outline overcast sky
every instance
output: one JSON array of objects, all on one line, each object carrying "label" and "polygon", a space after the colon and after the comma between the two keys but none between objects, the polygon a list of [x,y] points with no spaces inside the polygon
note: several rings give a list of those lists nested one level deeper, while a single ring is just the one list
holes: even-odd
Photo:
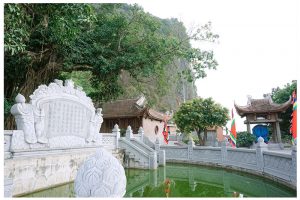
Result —
[{"label": "overcast sky", "polygon": [[[142,6],[144,10],[152,14],[161,18],[178,18],[189,29],[198,24],[204,24],[211,20],[212,24],[213,32],[220,35],[219,44],[209,45],[215,52],[219,65],[217,70],[209,71],[207,77],[196,82],[198,95],[202,97],[211,97],[216,101],[231,110],[234,102],[241,105],[246,105],[247,101],[247,95],[251,95],[254,98],[262,98],[264,93],[270,93],[272,88],[279,86],[282,87],[287,83],[297,79],[299,64],[299,35],[300,33],[299,28],[300,22],[297,8],[300,8],[299,1],[293,0],[275,0],[270,1],[266,0],[226,0],[176,1],[172,2],[151,0],[153,1],[139,1],[138,4]],[[242,124],[245,118],[241,119],[236,113],[235,115],[238,131],[246,130],[246,125]],[[205,44],[192,44],[196,47],[209,47]],[[227,126],[230,128],[230,121]]]}]

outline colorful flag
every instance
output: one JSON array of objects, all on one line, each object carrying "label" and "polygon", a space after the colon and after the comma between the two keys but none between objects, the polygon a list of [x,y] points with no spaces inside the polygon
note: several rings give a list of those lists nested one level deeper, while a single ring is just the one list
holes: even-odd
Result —
[{"label": "colorful flag", "polygon": [[231,143],[232,147],[236,147],[236,140],[237,136],[236,131],[235,118],[234,120],[233,108],[232,110],[232,120],[230,134]]},{"label": "colorful flag", "polygon": [[169,138],[169,133],[167,123],[167,117],[164,117],[164,126],[162,134],[163,134],[165,143],[168,144]]},{"label": "colorful flag", "polygon": [[292,96],[292,104],[293,106],[292,111],[293,109],[292,116],[291,125],[290,132],[292,135],[292,141],[294,145],[295,143],[295,141],[297,137],[297,100],[296,93],[297,92],[293,91]]}]

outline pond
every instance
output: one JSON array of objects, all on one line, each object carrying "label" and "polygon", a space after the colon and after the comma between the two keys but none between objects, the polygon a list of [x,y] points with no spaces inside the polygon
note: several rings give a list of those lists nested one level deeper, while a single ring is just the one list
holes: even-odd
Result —
[{"label": "pond", "polygon": [[[289,188],[283,185],[258,176],[252,175],[245,173],[229,170],[217,168],[186,164],[177,164],[167,163],[166,167],[160,167],[156,170],[125,169],[127,180],[127,187],[125,197],[209,197],[296,197],[296,191]],[[25,195],[22,197],[74,197],[74,183],[67,184],[52,188]]]}]

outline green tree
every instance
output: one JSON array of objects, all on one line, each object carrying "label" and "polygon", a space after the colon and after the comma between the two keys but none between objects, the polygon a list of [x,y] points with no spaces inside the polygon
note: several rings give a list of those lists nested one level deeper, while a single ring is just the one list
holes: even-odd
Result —
[{"label": "green tree", "polygon": [[[122,72],[128,73],[130,77],[138,80],[142,77],[164,76],[166,66],[176,58],[181,58],[192,64],[190,68],[181,71],[182,76],[187,79],[192,77],[199,78],[206,76],[205,69],[215,69],[217,65],[212,51],[204,51],[197,48],[192,48],[189,44],[189,40],[204,40],[213,41],[219,36],[211,33],[210,28],[210,23],[196,30],[194,34],[185,38],[177,38],[167,29],[163,29],[163,24],[160,19],[145,12],[138,5],[116,4],[5,4],[4,13],[4,48],[4,94],[9,106],[18,92],[27,97],[41,84],[47,84],[59,76],[66,78],[70,77],[75,78],[75,82],[83,84],[89,88],[89,94],[94,101],[105,101],[117,98],[124,92],[120,78]],[[165,84],[162,78],[156,84]]]},{"label": "green tree", "polygon": [[[273,88],[272,91],[271,96],[274,102],[280,104],[285,102],[288,101],[291,96],[293,91],[297,91],[297,81],[292,81],[292,83],[288,83],[282,88],[276,87],[278,88]],[[280,127],[282,135],[282,138],[289,138],[290,132],[290,123],[292,111],[292,104],[285,112],[280,114],[279,116],[282,120],[280,123]]]},{"label": "green tree", "polygon": [[256,139],[256,137],[252,134],[248,132],[237,132],[237,147],[250,147]]},{"label": "green tree", "polygon": [[[228,112],[229,112],[227,108],[223,107],[219,104],[214,102],[212,98],[202,99],[204,98],[197,98],[182,104],[179,109],[176,113],[174,117],[175,122],[178,128],[183,132],[187,134],[193,131],[196,131],[198,136],[200,145],[204,145],[207,138],[207,129],[211,127],[218,126],[225,126],[229,119]],[[204,132],[204,136],[202,140],[201,133]]]}]

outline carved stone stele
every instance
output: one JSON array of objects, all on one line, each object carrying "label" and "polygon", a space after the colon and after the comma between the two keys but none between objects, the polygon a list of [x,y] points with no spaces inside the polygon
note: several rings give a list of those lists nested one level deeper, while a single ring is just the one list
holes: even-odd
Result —
[{"label": "carved stone stele", "polygon": [[75,191],[76,197],[123,197],[126,192],[126,178],[124,168],[114,156],[104,149],[102,147],[96,151],[96,153],[85,161],[81,166],[78,171],[75,181]]},{"label": "carved stone stele", "polygon": [[91,98],[87,96],[81,87],[75,86],[72,80],[66,80],[63,85],[63,81],[55,79],[54,81],[48,85],[40,85],[30,96],[30,102],[26,103],[25,97],[19,93],[16,98],[16,104],[12,107],[11,112],[15,117],[18,130],[22,130],[21,135],[12,135],[12,145],[15,152],[19,150],[42,148],[64,148],[79,147],[95,145],[99,145],[98,135],[103,120],[100,107],[96,113]]}]

